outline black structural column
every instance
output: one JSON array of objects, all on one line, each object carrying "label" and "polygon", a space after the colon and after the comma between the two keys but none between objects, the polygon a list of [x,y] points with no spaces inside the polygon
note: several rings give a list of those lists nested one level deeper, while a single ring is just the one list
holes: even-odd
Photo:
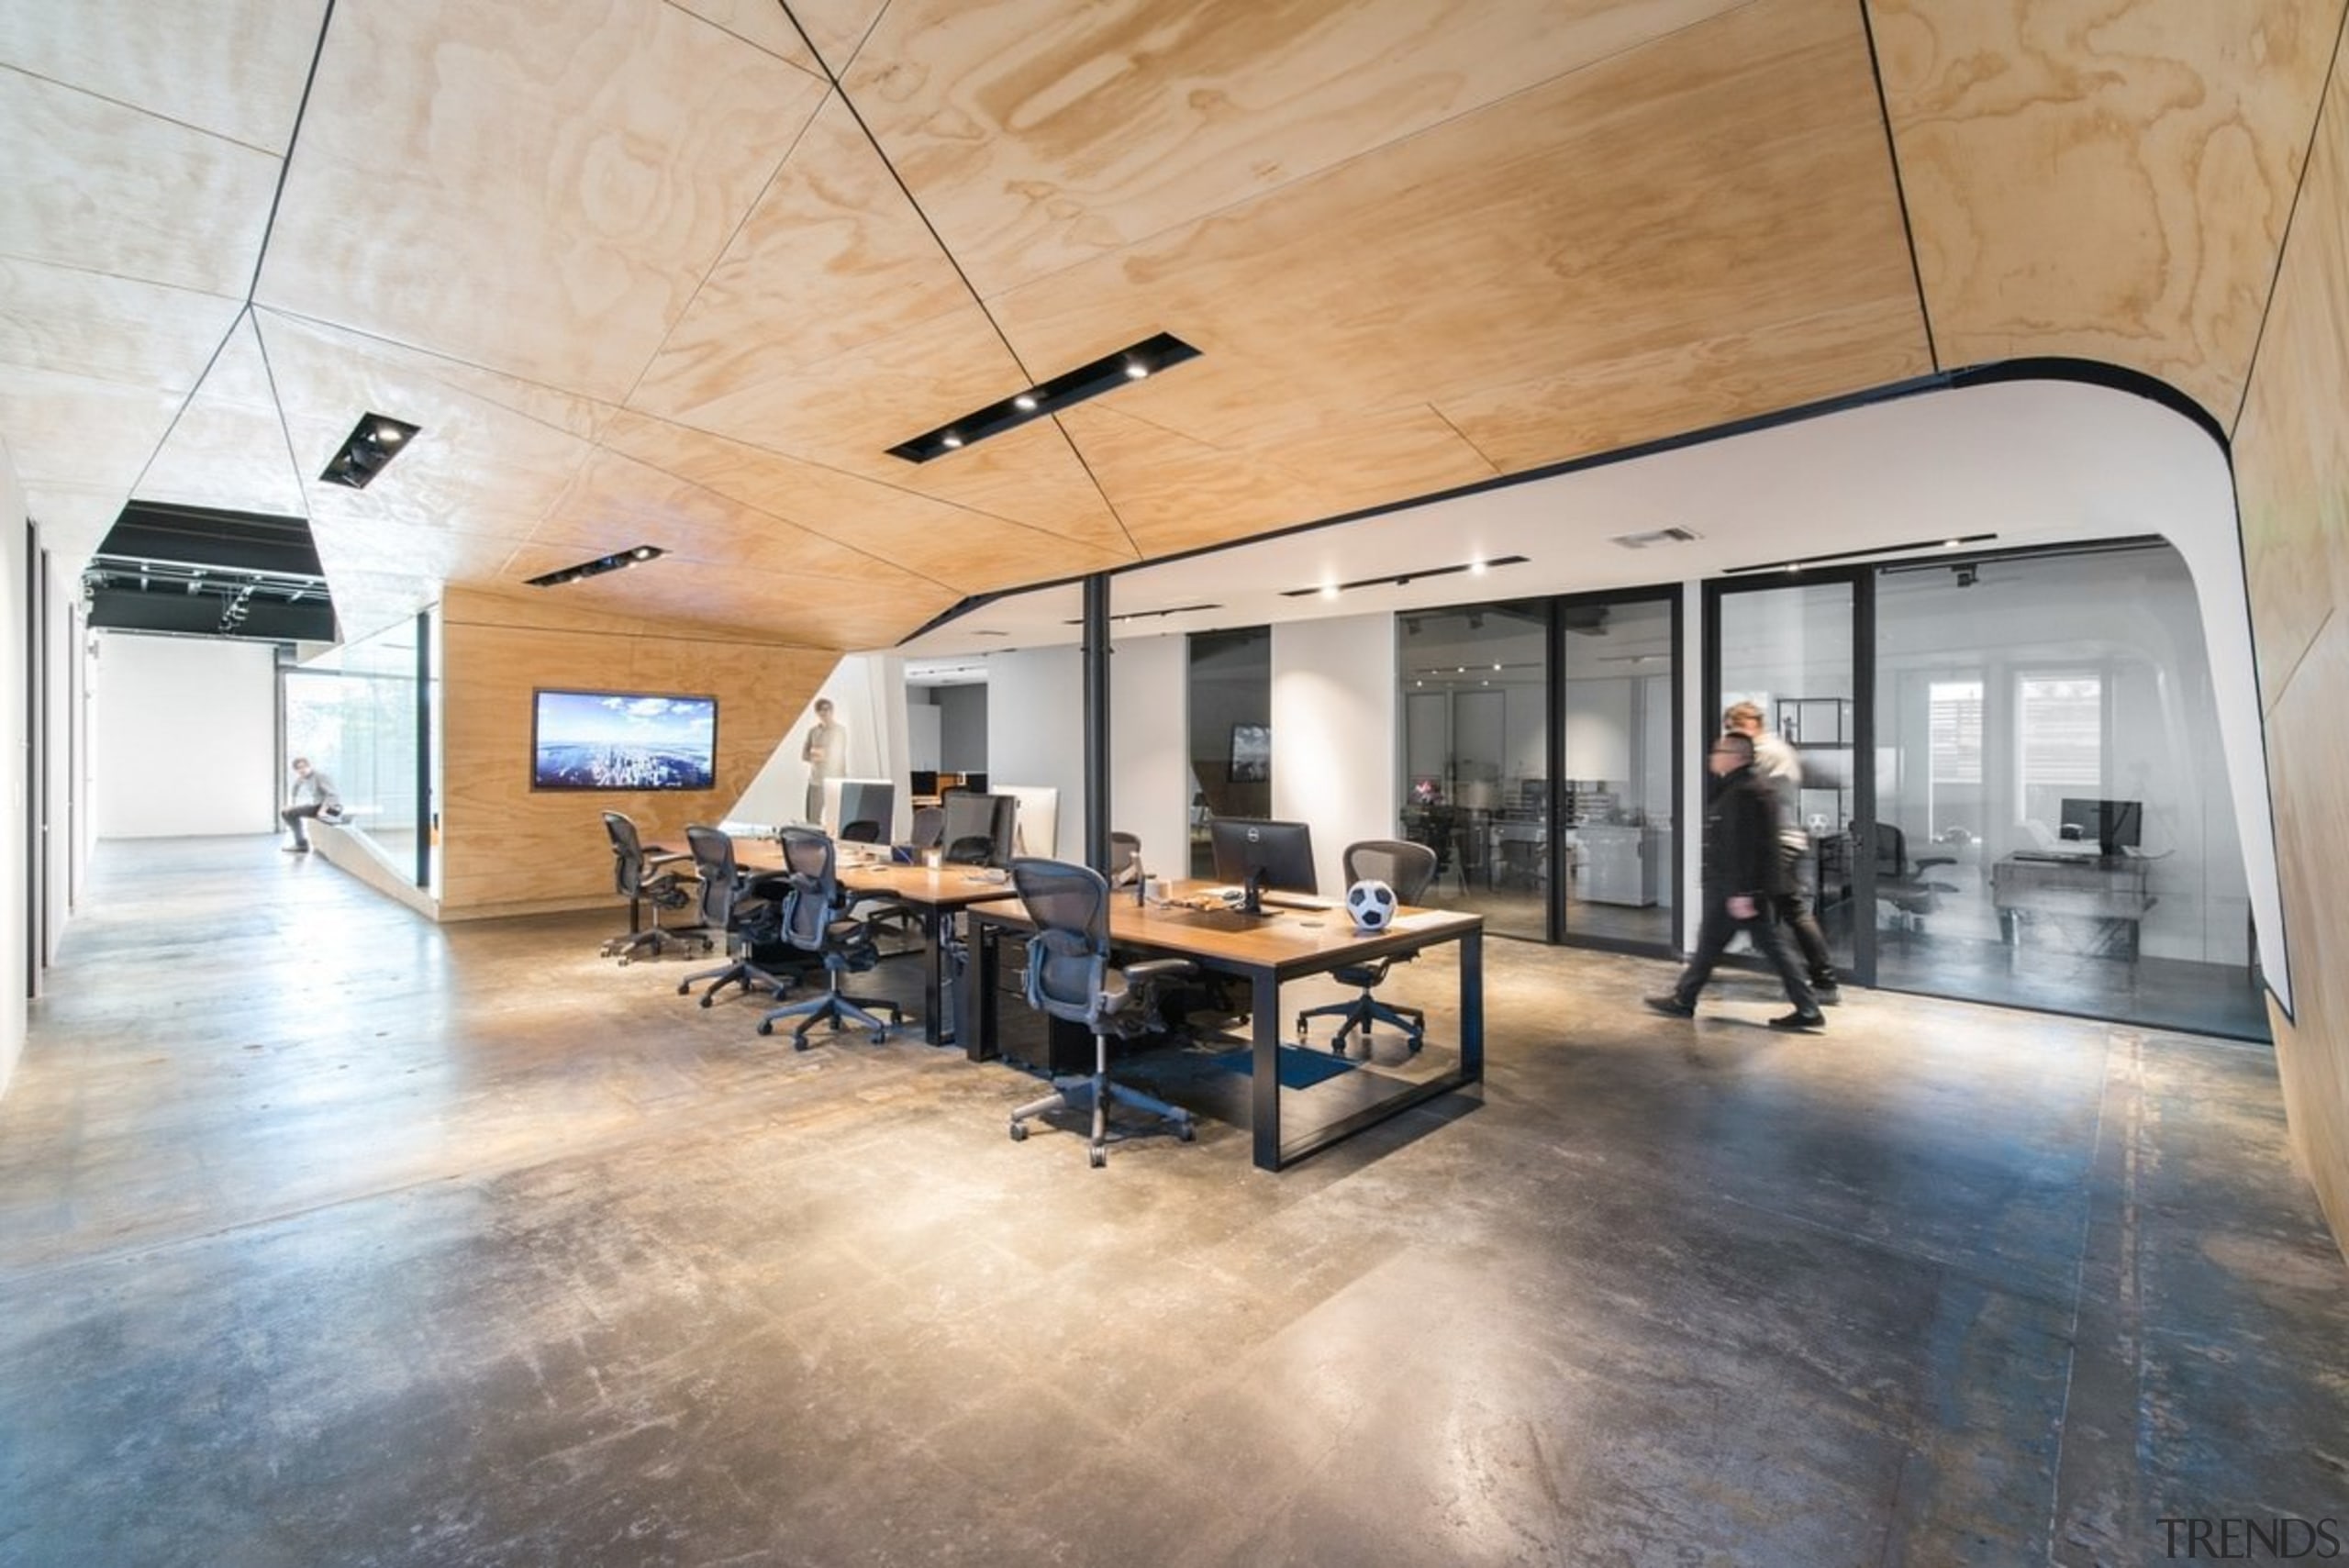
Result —
[{"label": "black structural column", "polygon": [[1083,580],[1083,615],[1085,835],[1085,863],[1106,874],[1109,866],[1111,819],[1109,751],[1110,731],[1109,694],[1109,575],[1098,572]]}]

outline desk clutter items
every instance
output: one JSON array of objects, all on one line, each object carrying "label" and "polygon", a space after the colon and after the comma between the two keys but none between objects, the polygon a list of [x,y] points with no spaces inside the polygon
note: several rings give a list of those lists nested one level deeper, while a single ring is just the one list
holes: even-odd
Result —
[{"label": "desk clutter items", "polygon": [[1392,925],[1397,912],[1398,901],[1393,888],[1385,882],[1374,879],[1363,879],[1351,884],[1345,896],[1345,906],[1357,934],[1370,934],[1384,930]]}]

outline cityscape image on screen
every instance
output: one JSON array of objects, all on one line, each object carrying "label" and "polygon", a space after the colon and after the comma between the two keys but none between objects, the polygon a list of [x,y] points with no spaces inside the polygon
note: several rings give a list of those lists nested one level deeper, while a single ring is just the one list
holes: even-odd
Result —
[{"label": "cityscape image on screen", "polygon": [[535,702],[532,788],[544,789],[622,790],[700,790],[714,787],[716,699],[709,696],[539,690]]}]

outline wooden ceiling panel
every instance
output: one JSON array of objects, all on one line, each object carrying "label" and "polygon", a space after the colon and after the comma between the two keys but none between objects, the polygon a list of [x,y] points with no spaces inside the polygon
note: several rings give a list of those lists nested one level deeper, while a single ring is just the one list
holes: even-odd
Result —
[{"label": "wooden ceiling panel", "polygon": [[421,0],[405,7],[356,6],[339,12],[320,67],[257,298],[269,305],[419,347],[478,366],[615,403],[624,397],[822,96],[820,81],[661,0],[542,0],[483,6],[458,0]]},{"label": "wooden ceiling panel", "polygon": [[774,0],[674,0],[682,8],[816,76],[823,76],[823,69],[782,6]]},{"label": "wooden ceiling panel", "polygon": [[865,345],[859,352],[804,366],[782,365],[754,383],[707,403],[681,407],[645,395],[631,400],[634,409],[763,449],[902,487],[988,515],[1012,518],[1104,549],[1123,550],[1127,542],[1080,462],[1048,421],[1039,421],[943,459],[917,465],[888,455],[888,449],[968,412],[1007,397],[1030,383],[974,302]]},{"label": "wooden ceiling panel", "polygon": [[[1053,358],[1148,325],[1174,331],[1203,349],[1205,357],[1115,397],[1120,410],[1233,451],[1258,450],[1364,412],[1505,405],[1519,387],[1531,398],[1562,373],[1604,380],[1604,368],[1701,360],[1709,346],[1775,339],[1780,360],[1800,359],[1807,321],[1874,321],[1882,330],[1856,362],[1819,377],[1849,387],[1849,375],[1887,363],[1925,369],[1925,341],[1865,46],[1840,0],[1765,1],[1354,161],[1316,179],[1004,297],[997,309],[1028,359]],[[1631,439],[1691,429],[1717,400],[1702,387],[1648,390],[1650,415]],[[1506,468],[1562,460],[1594,449],[1557,445],[1493,459]]]},{"label": "wooden ceiling panel", "polygon": [[1641,354],[1613,356],[1532,383],[1457,398],[1445,406],[1443,413],[1506,473],[1519,473],[1554,462],[1558,453],[1602,453],[1923,374],[1931,370],[1911,302],[1889,297],[1809,317],[1776,323],[1768,332],[1719,334]]},{"label": "wooden ceiling panel", "polygon": [[19,476],[28,484],[39,482],[114,494],[117,511],[179,410],[184,394],[39,370],[12,370],[0,379],[0,432],[6,432]]},{"label": "wooden ceiling panel", "polygon": [[676,426],[623,413],[605,432],[604,444],[760,511],[861,549],[970,595],[1072,573],[1105,569],[1131,562],[1132,552],[1100,550],[1025,524],[996,518],[924,495]]},{"label": "wooden ceiling panel", "polygon": [[[846,591],[885,594],[942,586],[867,550],[826,539],[646,463],[607,449],[592,456],[573,485],[531,536],[531,543],[570,551],[571,562],[642,544],[655,545],[686,561],[792,575],[829,594]],[[781,617],[791,609],[788,600],[774,606]]]},{"label": "wooden ceiling panel", "polygon": [[2228,425],[2237,413],[2319,98],[2342,24],[2341,0],[2254,0],[2217,6],[2201,0],[2132,0],[1990,6],[1973,0],[1868,0],[1920,273],[1942,364],[1953,367],[2020,356],[2072,355],[2135,368],[2181,388]]},{"label": "wooden ceiling panel", "polygon": [[1494,5],[1486,0],[1397,0],[1373,6],[1344,0],[1302,0],[1275,6],[1129,0],[1072,7],[1059,0],[896,0],[844,81],[893,160],[983,294],[991,296],[1274,191],[1731,9],[1736,0],[1566,0],[1546,5]]},{"label": "wooden ceiling panel", "polygon": [[834,75],[846,70],[889,0],[785,0],[783,7],[801,27]]},{"label": "wooden ceiling panel", "polygon": [[970,292],[841,99],[829,97],[643,376],[630,402],[648,411],[677,414],[712,408],[739,393],[754,404],[761,383],[848,353],[936,317],[970,310]]},{"label": "wooden ceiling panel", "polygon": [[144,390],[187,392],[195,386],[237,317],[240,306],[235,299],[66,267],[0,258],[0,379],[22,370],[123,384]]},{"label": "wooden ceiling panel", "polygon": [[[639,568],[584,580],[543,591],[569,606],[629,615],[664,623],[671,632],[686,626],[729,628],[763,639],[816,648],[841,649],[886,647],[952,605],[960,595],[934,585],[886,592],[848,593],[829,582],[821,593],[809,593],[807,579],[794,572],[729,563],[665,558]],[[516,580],[558,569],[576,560],[562,550],[534,544],[518,553],[507,569]]]},{"label": "wooden ceiling panel", "polygon": [[238,323],[135,487],[137,498],[231,510],[298,517],[306,514],[306,496],[293,462],[255,329],[249,317]]},{"label": "wooden ceiling panel", "polygon": [[72,89],[0,69],[0,145],[9,148],[9,176],[0,183],[0,247],[6,254],[86,271],[241,298],[259,254],[279,166],[276,157]]},{"label": "wooden ceiling panel", "polygon": [[148,0],[73,0],[73,4],[0,6],[0,63],[246,146],[281,155],[290,139],[327,0],[181,0],[162,14]]}]

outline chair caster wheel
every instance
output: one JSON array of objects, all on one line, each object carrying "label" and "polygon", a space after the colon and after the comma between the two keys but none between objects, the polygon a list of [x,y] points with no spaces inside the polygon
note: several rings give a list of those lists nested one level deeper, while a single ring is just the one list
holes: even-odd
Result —
[{"label": "chair caster wheel", "polygon": [[1186,1122],[1179,1126],[1177,1133],[1179,1141],[1186,1143],[1194,1142],[1196,1138],[1196,1129],[1193,1123]]},{"label": "chair caster wheel", "polygon": [[687,995],[691,994],[691,981],[679,983],[676,994],[680,995]]},{"label": "chair caster wheel", "polygon": [[803,1052],[809,1049],[809,1042],[804,1035],[795,1035],[793,1043],[794,1051]]},{"label": "chair caster wheel", "polygon": [[871,1042],[876,1046],[886,1042],[886,1030],[874,1030],[871,1036]]},{"label": "chair caster wheel", "polygon": [[630,964],[631,961],[630,957],[624,955],[618,959],[618,967],[627,967]]},{"label": "chair caster wheel", "polygon": [[1028,1129],[1024,1124],[1016,1121],[1009,1124],[1008,1130],[1010,1140],[1017,1142],[1025,1141],[1029,1136]]},{"label": "chair caster wheel", "polygon": [[699,1006],[706,1010],[713,1006],[715,992],[706,994],[699,998]]},{"label": "chair caster wheel", "polygon": [[773,1032],[773,1026],[771,1021],[763,1018],[757,1026],[757,1033],[763,1037],[770,1037]]},{"label": "chair caster wheel", "polygon": [[1088,1151],[1088,1160],[1091,1167],[1097,1169],[1103,1168],[1106,1164],[1106,1150],[1092,1147]]}]

